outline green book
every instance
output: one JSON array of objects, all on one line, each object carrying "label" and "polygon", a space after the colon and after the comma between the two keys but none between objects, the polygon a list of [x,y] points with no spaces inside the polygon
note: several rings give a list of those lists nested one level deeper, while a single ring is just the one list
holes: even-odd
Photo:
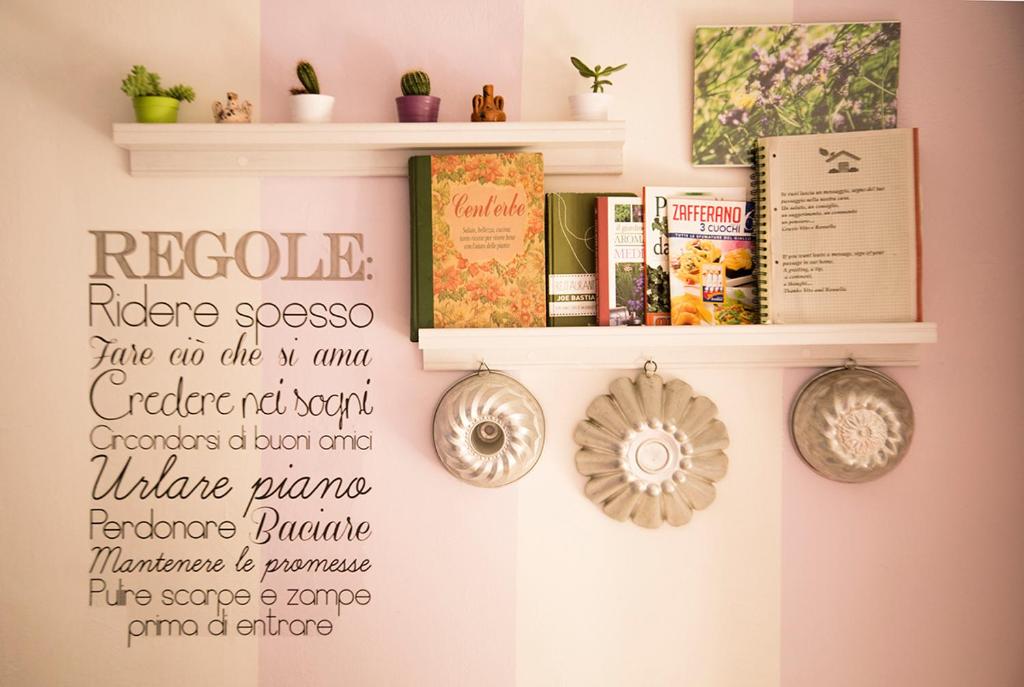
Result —
[{"label": "green book", "polygon": [[547,277],[547,326],[597,326],[596,296],[597,288],[595,261],[596,257],[595,198],[608,195],[635,195],[600,193],[548,193],[546,197]]}]

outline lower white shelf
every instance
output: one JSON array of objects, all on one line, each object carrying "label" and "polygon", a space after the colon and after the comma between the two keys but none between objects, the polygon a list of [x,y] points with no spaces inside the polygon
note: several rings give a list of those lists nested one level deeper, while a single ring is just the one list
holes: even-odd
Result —
[{"label": "lower white shelf", "polygon": [[907,323],[787,325],[756,325],[704,327],[574,327],[506,329],[421,329],[419,342],[425,370],[473,370],[483,362],[493,369],[544,367],[639,369],[649,359],[664,367],[822,367],[838,365],[850,358],[865,366],[913,366],[919,364],[920,346],[937,342],[936,323]]}]

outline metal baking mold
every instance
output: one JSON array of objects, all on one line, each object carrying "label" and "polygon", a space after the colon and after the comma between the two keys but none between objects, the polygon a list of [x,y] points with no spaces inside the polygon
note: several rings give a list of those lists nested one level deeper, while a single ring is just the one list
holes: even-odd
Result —
[{"label": "metal baking mold", "polygon": [[485,369],[460,380],[443,395],[436,408],[433,420],[433,438],[435,450],[441,462],[450,473],[466,483],[482,487],[499,487],[512,483],[527,474],[537,462],[543,449],[545,430],[543,411],[533,394],[517,381],[507,375]]},{"label": "metal baking mold", "polygon": [[808,381],[797,394],[792,407],[790,427],[794,443],[803,460],[820,474],[830,479],[845,482],[862,482],[876,479],[891,471],[900,463],[908,451],[914,431],[914,416],[911,402],[901,387],[888,376],[874,369],[858,367],[851,361],[845,366],[824,371]]},{"label": "metal baking mold", "polygon": [[609,516],[620,521],[630,520],[641,527],[656,528],[663,523],[678,527],[690,521],[694,511],[709,507],[716,495],[715,483],[727,473],[728,459],[723,450],[730,444],[725,424],[716,419],[717,407],[708,398],[695,395],[689,385],[679,380],[665,382],[649,368],[634,381],[626,377],[615,379],[609,387],[610,394],[597,397],[586,410],[587,418],[578,424],[573,438],[581,448],[576,455],[577,470],[588,478],[584,493]]}]

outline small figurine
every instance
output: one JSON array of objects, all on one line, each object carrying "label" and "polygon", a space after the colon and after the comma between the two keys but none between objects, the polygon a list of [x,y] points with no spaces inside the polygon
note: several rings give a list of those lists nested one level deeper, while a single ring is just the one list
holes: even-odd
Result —
[{"label": "small figurine", "polygon": [[506,115],[503,109],[504,101],[502,96],[493,96],[494,88],[492,84],[483,85],[483,94],[475,95],[472,100],[473,111],[471,117],[471,121],[478,122],[482,121],[493,122],[502,122],[506,121]]},{"label": "small figurine", "polygon": [[237,93],[233,92],[228,92],[226,105],[217,100],[213,105],[213,111],[216,123],[247,123],[251,121],[252,104],[248,101],[239,101],[239,97]]}]

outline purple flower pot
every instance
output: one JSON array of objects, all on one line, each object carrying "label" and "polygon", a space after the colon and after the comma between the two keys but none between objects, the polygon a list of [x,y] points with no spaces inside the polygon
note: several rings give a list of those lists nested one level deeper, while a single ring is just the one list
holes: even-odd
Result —
[{"label": "purple flower pot", "polygon": [[396,97],[396,102],[399,122],[436,122],[439,110],[440,97],[413,95]]}]

